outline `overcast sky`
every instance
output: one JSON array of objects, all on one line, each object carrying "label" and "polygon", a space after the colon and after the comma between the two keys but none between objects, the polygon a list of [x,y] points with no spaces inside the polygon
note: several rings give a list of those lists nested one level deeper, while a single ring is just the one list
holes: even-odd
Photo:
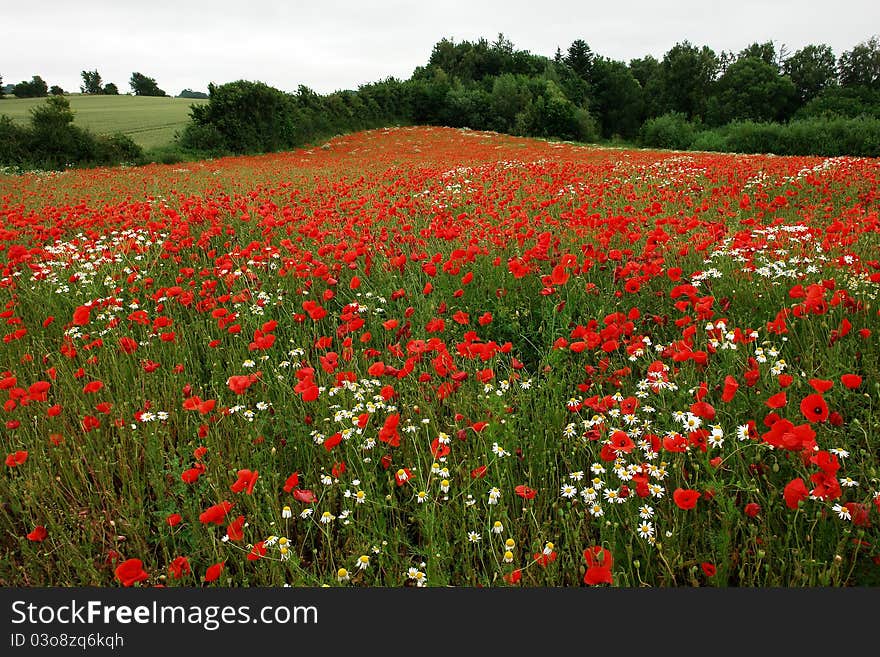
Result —
[{"label": "overcast sky", "polygon": [[688,0],[666,3],[647,0],[564,1],[542,0],[404,2],[400,0],[345,2],[338,0],[151,0],[142,3],[123,0],[0,0],[3,6],[0,45],[0,73],[5,84],[28,80],[36,74],[68,91],[79,91],[82,70],[98,70],[104,82],[114,82],[122,93],[130,92],[128,81],[134,70],[153,78],[171,96],[185,88],[206,91],[209,81],[219,84],[240,79],[258,80],[290,92],[301,83],[323,94],[392,76],[404,79],[427,60],[434,44],[444,37],[457,42],[485,37],[491,42],[502,32],[517,48],[552,57],[558,46],[564,51],[573,40],[583,38],[597,54],[625,61],[651,53],[659,59],[677,42],[685,40],[720,51],[737,51],[753,42],[773,41],[793,52],[807,44],[828,44],[837,56],[880,31],[880,2],[873,0],[782,0],[777,2],[750,0]]}]

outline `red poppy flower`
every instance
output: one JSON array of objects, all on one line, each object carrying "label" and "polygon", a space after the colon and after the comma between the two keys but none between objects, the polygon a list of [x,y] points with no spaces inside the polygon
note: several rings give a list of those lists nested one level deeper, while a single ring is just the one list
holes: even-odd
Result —
[{"label": "red poppy flower", "polygon": [[409,481],[412,477],[412,471],[408,468],[399,468],[395,473],[395,482],[397,486],[402,486]]},{"label": "red poppy flower", "polygon": [[670,452],[685,452],[687,449],[689,444],[687,438],[677,433],[671,436],[663,436],[662,443],[663,449]]},{"label": "red poppy flower", "polygon": [[833,386],[833,380],[825,380],[814,378],[809,379],[810,386],[818,393],[821,394],[830,390]]},{"label": "red poppy flower", "polygon": [[197,464],[195,467],[185,470],[181,475],[182,481],[188,484],[194,484],[205,471],[205,466],[201,464]]},{"label": "red poppy flower", "polygon": [[236,394],[244,394],[248,389],[259,377],[260,373],[254,373],[256,374],[244,375],[235,375],[228,378],[227,383],[228,387]]},{"label": "red poppy flower", "polygon": [[287,478],[283,487],[283,490],[288,493],[289,493],[299,485],[299,472],[295,472]]},{"label": "red poppy flower", "polygon": [[862,377],[858,375],[854,374],[845,374],[841,376],[841,381],[844,386],[849,389],[855,389],[861,386],[862,381]]},{"label": "red poppy flower", "polygon": [[790,386],[794,380],[792,375],[784,373],[778,376],[777,380],[781,388],[786,388]]},{"label": "red poppy flower", "polygon": [[622,414],[633,414],[639,407],[639,400],[635,397],[631,396],[622,400],[619,405]]},{"label": "red poppy flower", "polygon": [[219,578],[225,566],[225,560],[212,565],[207,568],[204,580],[207,582],[212,582]]},{"label": "red poppy flower", "polygon": [[823,472],[813,473],[810,477],[810,481],[814,484],[814,488],[810,492],[811,495],[820,499],[831,500],[838,499],[842,494],[842,490],[838,478],[832,473],[824,471]]},{"label": "red poppy flower", "polygon": [[869,515],[868,507],[863,504],[854,502],[846,502],[843,506],[849,510],[852,522],[855,526],[866,527],[871,526]]},{"label": "red poppy flower", "polygon": [[400,442],[400,436],[397,430],[400,418],[399,413],[393,413],[387,417],[382,427],[379,432],[379,439],[393,447],[399,446]]},{"label": "red poppy flower", "polygon": [[809,493],[804,482],[801,478],[796,478],[788,483],[784,488],[783,495],[787,506],[791,509],[797,509],[800,501],[809,497]]},{"label": "red poppy flower", "polygon": [[516,584],[520,582],[522,578],[522,573],[521,569],[517,569],[508,574],[504,575],[504,579],[507,583],[512,584]]},{"label": "red poppy flower", "polygon": [[263,540],[253,545],[251,550],[247,555],[247,560],[252,561],[258,560],[266,555],[267,549]]},{"label": "red poppy flower", "polygon": [[542,567],[546,567],[555,561],[557,557],[557,553],[551,550],[549,554],[543,552],[533,553],[533,559],[536,563]]},{"label": "red poppy flower", "polygon": [[28,451],[20,450],[13,453],[8,454],[5,460],[5,465],[9,467],[17,467],[24,464],[27,460],[29,455]]},{"label": "red poppy flower", "polygon": [[744,509],[744,513],[749,517],[753,518],[761,512],[761,508],[759,504],[752,502],[746,505]]},{"label": "red poppy flower", "polygon": [[231,486],[231,490],[236,493],[238,493],[246,490],[247,494],[251,495],[258,477],[258,471],[252,471],[248,469],[243,469],[237,471],[237,480]]},{"label": "red poppy flower", "polygon": [[799,450],[810,450],[816,445],[815,438],[815,431],[807,424],[795,426],[792,422],[784,419],[778,419],[773,423],[769,432],[764,433],[761,437],[763,441],[778,449]]},{"label": "red poppy flower", "polygon": [[29,398],[33,401],[47,401],[47,394],[51,386],[50,382],[42,381],[37,381],[29,386],[28,391]]},{"label": "red poppy flower", "polygon": [[526,485],[517,485],[515,488],[515,493],[524,499],[529,500],[533,499],[536,495],[537,491],[531,488]]},{"label": "red poppy flower", "polygon": [[610,446],[619,457],[621,453],[629,453],[634,449],[635,445],[634,443],[627,433],[620,431],[615,431],[610,437]]},{"label": "red poppy flower", "polygon": [[224,522],[226,516],[234,505],[227,501],[225,501],[210,507],[200,514],[199,519],[203,524],[208,524],[212,523],[220,525]]},{"label": "red poppy flower", "polygon": [[801,401],[800,408],[801,412],[810,422],[815,423],[823,422],[828,418],[829,412],[827,404],[821,394],[810,394]]},{"label": "red poppy flower", "polygon": [[130,354],[137,350],[138,344],[135,340],[127,336],[119,337],[119,342],[120,350],[126,354]]},{"label": "red poppy flower", "polygon": [[177,556],[169,566],[169,573],[174,579],[179,579],[185,575],[190,573],[191,570],[188,558],[184,556]]},{"label": "red poppy flower", "polygon": [[309,489],[297,489],[293,491],[293,495],[296,500],[306,504],[310,504],[317,501],[317,497],[313,491]]},{"label": "red poppy flower", "polygon": [[705,420],[710,421],[714,419],[716,415],[716,412],[713,406],[707,402],[703,401],[699,401],[691,405],[690,410],[693,414]]},{"label": "red poppy flower", "polygon": [[482,466],[478,466],[472,470],[470,474],[471,478],[475,479],[484,477],[487,472],[487,466],[483,465]]},{"label": "red poppy flower", "polygon": [[178,513],[172,513],[166,517],[166,522],[170,527],[174,527],[182,522],[182,516]]},{"label": "red poppy flower", "polygon": [[448,444],[442,443],[440,442],[439,438],[435,438],[431,444],[431,448],[432,454],[436,460],[445,457],[452,451]]},{"label": "red poppy flower", "polygon": [[586,549],[583,554],[588,566],[584,578],[584,583],[591,586],[604,583],[609,584],[613,584],[613,577],[611,571],[613,564],[613,558],[611,552],[603,547],[598,545]]},{"label": "red poppy flower", "polygon": [[677,488],[673,493],[673,499],[676,505],[680,508],[686,510],[692,509],[696,506],[697,500],[701,495],[699,491],[688,489]]},{"label": "red poppy flower", "polygon": [[704,573],[707,577],[711,577],[715,576],[716,572],[716,566],[710,562],[702,562],[701,567]]},{"label": "red poppy flower", "polygon": [[132,558],[124,561],[117,566],[114,572],[116,577],[125,587],[129,587],[138,582],[145,581],[149,576],[147,572],[143,569],[143,564],[140,559]]},{"label": "red poppy flower", "polygon": [[336,433],[326,439],[323,444],[324,449],[329,452],[335,447],[339,445],[342,441],[342,435],[340,432],[336,432]]},{"label": "red poppy flower", "polygon": [[91,308],[88,306],[79,306],[73,313],[72,323],[77,326],[84,326],[89,323]]},{"label": "red poppy flower", "polygon": [[239,541],[244,539],[243,529],[245,518],[243,515],[239,515],[236,519],[231,522],[227,527],[227,535],[230,541]]},{"label": "red poppy flower", "polygon": [[787,396],[785,391],[782,391],[773,395],[765,402],[768,407],[773,409],[777,409],[781,408],[786,405],[787,401]]},{"label": "red poppy flower", "polygon": [[27,539],[34,542],[41,542],[46,538],[48,534],[47,529],[43,526],[39,525],[34,528],[31,532],[26,535]]}]

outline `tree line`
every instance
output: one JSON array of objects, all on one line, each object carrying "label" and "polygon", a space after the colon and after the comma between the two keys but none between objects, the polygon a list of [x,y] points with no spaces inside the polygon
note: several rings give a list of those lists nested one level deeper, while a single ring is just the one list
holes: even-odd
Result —
[{"label": "tree line", "polygon": [[395,121],[497,131],[511,134],[588,142],[617,140],[657,147],[832,155],[880,155],[880,42],[874,36],[836,57],[830,46],[810,44],[792,53],[769,42],[751,44],[738,52],[720,52],[682,40],[658,59],[650,55],[623,63],[597,54],[580,38],[550,58],[517,49],[501,34],[494,42],[441,40],[434,46],[426,65],[417,67],[408,81],[392,78],[352,90],[320,96],[301,85],[296,93],[286,93],[257,82],[239,81],[209,88],[210,103],[192,109],[192,120],[179,141],[184,148],[214,152],[249,153],[296,147],[341,132]]},{"label": "tree line", "polygon": [[[625,62],[597,55],[582,38],[548,57],[517,48],[501,33],[496,40],[456,41],[444,39],[435,44],[425,65],[417,67],[409,79],[388,78],[351,89],[321,95],[303,85],[289,93],[257,81],[240,80],[219,85],[209,84],[208,103],[190,106],[190,121],[160,158],[167,161],[218,155],[273,152],[312,144],[341,133],[400,124],[442,125],[583,142],[617,141],[650,147],[787,154],[880,156],[880,40],[875,36],[836,56],[828,45],[814,43],[791,53],[771,42],[753,43],[738,52],[720,52],[682,40],[658,59],[650,55]],[[31,154],[29,164],[102,162],[114,153],[128,162],[145,158],[117,135],[114,148],[81,147],[79,160],[70,143],[85,144],[62,105],[55,104],[52,125],[67,127],[52,134],[69,146],[43,160]],[[33,136],[45,129],[45,120],[33,120],[28,138],[4,118],[0,123],[1,163],[10,164],[10,152],[27,159],[27,144],[50,143]],[[118,94],[115,84],[104,84],[98,71],[82,71],[84,94]],[[135,95],[166,95],[153,78],[134,72],[129,82]],[[35,75],[29,86],[46,96],[45,82]],[[205,95],[186,89],[181,95],[192,98]]]},{"label": "tree line", "polygon": [[[25,98],[46,97],[50,95],[64,95],[65,91],[58,85],[49,86],[41,76],[35,74],[30,81],[23,81],[11,86],[10,93],[17,98]],[[116,84],[112,82],[104,83],[98,69],[81,71],[82,84],[79,89],[82,94],[95,95],[119,95],[119,90]],[[166,92],[159,87],[155,79],[139,72],[133,72],[129,80],[132,95],[143,96],[168,96]],[[181,92],[180,97],[191,98],[207,97],[207,94],[186,89]],[[2,75],[0,75],[0,89],[4,88]],[[4,96],[0,92],[0,99]]]}]

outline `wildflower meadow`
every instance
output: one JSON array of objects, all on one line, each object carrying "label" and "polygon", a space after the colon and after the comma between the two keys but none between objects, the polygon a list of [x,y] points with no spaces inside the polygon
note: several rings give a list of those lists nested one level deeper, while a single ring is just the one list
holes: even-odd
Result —
[{"label": "wildflower meadow", "polygon": [[840,587],[880,585],[880,353],[877,294],[880,287],[880,160],[597,148],[460,129],[415,127],[364,131],[288,153],[155,165],[0,176],[0,457],[0,584],[5,586],[682,587]]}]

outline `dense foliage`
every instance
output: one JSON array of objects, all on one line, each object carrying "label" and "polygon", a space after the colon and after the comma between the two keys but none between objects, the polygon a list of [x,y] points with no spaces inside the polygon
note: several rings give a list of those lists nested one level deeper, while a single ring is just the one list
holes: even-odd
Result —
[{"label": "dense foliage", "polygon": [[0,116],[0,163],[20,169],[61,169],[75,165],[108,165],[139,162],[143,156],[142,150],[130,138],[123,134],[105,135],[96,135],[73,124],[74,114],[65,96],[53,95],[44,103],[32,108],[30,126],[20,126],[4,115]]},{"label": "dense foliage", "polygon": [[22,81],[14,86],[12,92],[15,97],[20,98],[33,98],[46,97],[49,93],[49,88],[46,82],[38,75],[34,75],[30,81]]},{"label": "dense foliage", "polygon": [[[209,86],[208,105],[193,106],[191,120],[172,147],[155,156],[166,162],[195,157],[270,152],[316,143],[341,133],[392,125],[438,125],[582,142],[619,141],[653,147],[795,154],[878,156],[880,104],[880,42],[875,36],[836,56],[827,44],[810,44],[791,54],[769,42],[750,44],[738,53],[720,52],[685,41],[674,44],[660,60],[649,55],[626,63],[595,54],[583,39],[577,39],[564,51],[559,48],[552,58],[517,49],[500,33],[496,40],[456,41],[444,39],[435,44],[425,66],[418,66],[408,80],[390,78],[354,89],[322,95],[301,84],[294,93],[280,90],[258,81],[241,80]],[[129,80],[134,95],[165,96],[154,79],[135,71]],[[114,83],[103,86],[98,70],[82,71],[84,94],[119,93]],[[38,76],[15,87],[15,95],[47,95],[46,83]],[[206,95],[186,89],[179,96],[192,99]],[[16,149],[11,144],[0,152],[9,154]],[[92,160],[68,160],[71,165]]]},{"label": "dense foliage", "polygon": [[[264,152],[314,142],[331,134],[391,122],[450,126],[585,142],[620,138],[656,147],[690,148],[699,132],[703,145],[748,151],[764,143],[787,153],[878,155],[876,124],[863,118],[879,114],[880,47],[875,37],[836,58],[828,45],[809,45],[788,56],[769,43],[753,43],[738,53],[715,53],[710,47],[677,42],[660,61],[650,56],[625,63],[594,54],[586,42],[578,39],[552,59],[517,49],[501,34],[496,41],[455,42],[444,38],[434,46],[427,64],[416,69],[409,80],[385,80],[383,90],[391,93],[379,111],[369,111],[374,90],[372,84],[353,92],[339,92],[322,97],[303,88],[291,95],[262,84],[244,81],[210,87],[210,105],[193,109],[193,123],[181,142],[187,149],[241,153]],[[757,140],[742,137],[745,125],[761,125],[747,130],[787,136]],[[790,119],[812,119],[789,127]],[[674,127],[681,134],[661,136]]]},{"label": "dense foliage", "polygon": [[133,94],[140,96],[166,96],[165,91],[159,88],[155,79],[147,76],[139,72],[132,72],[129,83]]}]

